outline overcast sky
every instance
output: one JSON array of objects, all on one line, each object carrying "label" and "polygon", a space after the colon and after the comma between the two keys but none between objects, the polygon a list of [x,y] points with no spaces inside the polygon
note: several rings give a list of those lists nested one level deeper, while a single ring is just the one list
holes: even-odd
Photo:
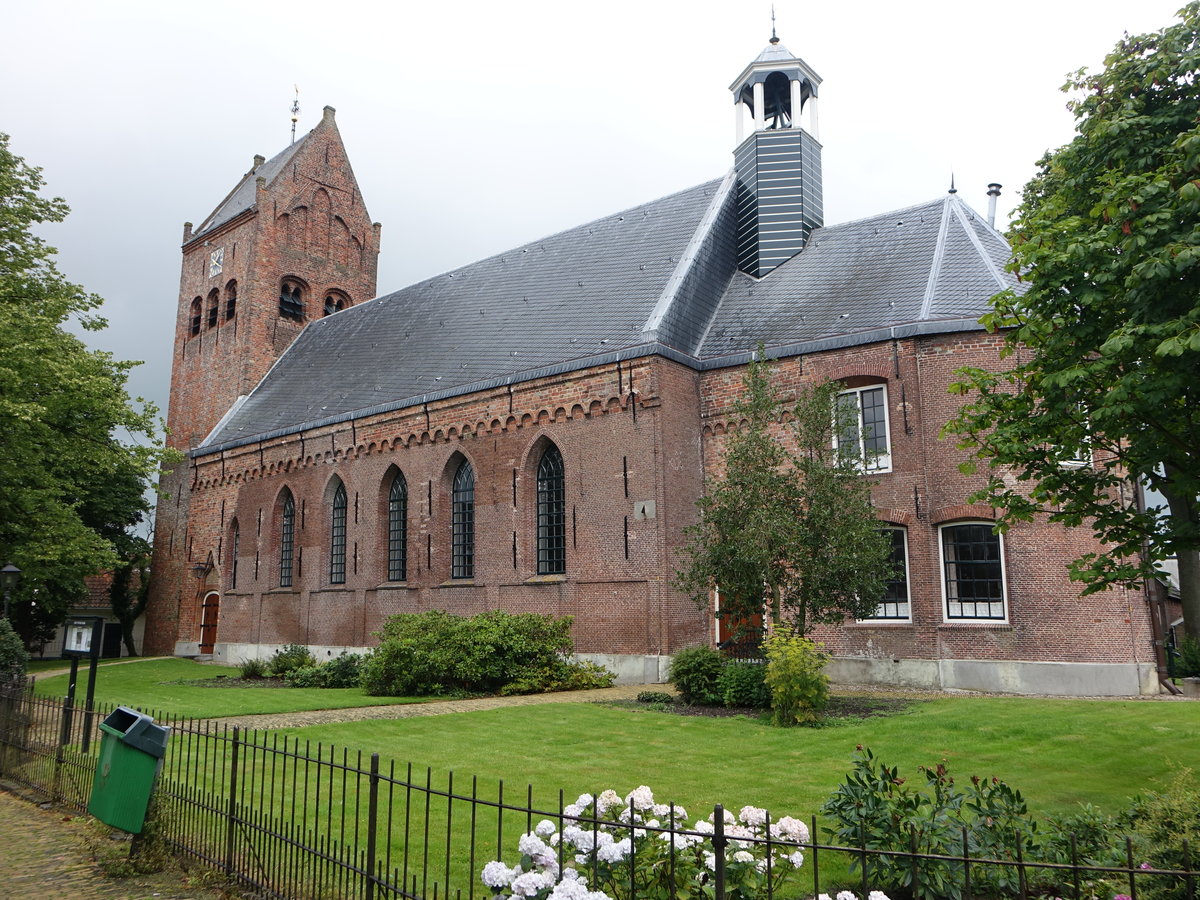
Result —
[{"label": "overcast sky", "polygon": [[[87,340],[124,358],[146,361],[131,377],[131,390],[166,407],[184,220],[199,224],[250,167],[254,153],[270,157],[288,144],[293,84],[300,88],[300,134],[315,126],[324,105],[332,105],[369,211],[383,226],[378,285],[380,294],[525,242],[722,175],[731,165],[735,134],[729,84],[770,38],[770,0],[609,0],[603,3],[468,0],[434,3],[307,0],[205,3],[49,0],[7,5],[0,37],[0,128],[74,210],[66,223],[46,230],[67,276],[105,297],[110,329]],[[1183,0],[1006,0],[1002,3],[776,0],[777,28],[784,45],[821,75],[820,112],[826,222],[832,224],[932,199],[947,190],[952,170],[963,199],[985,212],[987,182],[1002,182],[1001,220],[1006,218],[1041,153],[1070,139],[1074,123],[1059,87],[1075,68],[1097,68],[1124,31],[1139,33],[1168,25]]]}]

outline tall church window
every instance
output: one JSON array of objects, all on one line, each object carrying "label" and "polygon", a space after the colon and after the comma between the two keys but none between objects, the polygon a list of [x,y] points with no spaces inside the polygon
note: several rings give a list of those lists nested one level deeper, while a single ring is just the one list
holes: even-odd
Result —
[{"label": "tall church window", "polygon": [[397,471],[389,490],[387,514],[388,554],[388,581],[402,582],[407,580],[407,486],[403,475]]},{"label": "tall church window", "polygon": [[344,584],[346,579],[346,535],[347,493],[343,484],[339,481],[333,498],[330,527],[330,559],[329,576],[331,584]]},{"label": "tall church window", "polygon": [[293,582],[293,563],[295,528],[295,506],[294,499],[290,491],[286,491],[282,505],[279,552],[279,587],[291,587]]},{"label": "tall church window", "polygon": [[234,519],[231,526],[230,547],[230,585],[232,590],[237,590],[238,564],[238,557],[240,537],[240,529],[238,521]]},{"label": "tall church window", "polygon": [[890,541],[890,553],[889,560],[892,570],[886,584],[883,596],[873,619],[883,619],[901,621],[907,621],[911,619],[908,577],[907,529],[900,527],[885,527],[883,531]]},{"label": "tall church window", "polygon": [[218,323],[219,301],[219,293],[215,288],[208,294],[207,315],[207,328],[214,328]]},{"label": "tall church window", "polygon": [[237,285],[236,281],[232,281],[226,286],[225,293],[225,307],[224,318],[226,322],[233,320],[236,314],[237,300]]},{"label": "tall church window", "polygon": [[475,523],[474,496],[475,481],[472,467],[469,462],[463,461],[455,474],[452,491],[452,579],[468,579],[474,577],[474,527]]},{"label": "tall church window", "polygon": [[200,334],[202,321],[202,301],[200,297],[196,297],[191,303],[190,316],[190,336],[196,336]]},{"label": "tall church window", "polygon": [[283,318],[299,322],[304,321],[304,305],[303,294],[301,286],[294,282],[285,280],[282,284],[279,302],[279,315]]},{"label": "tall church window", "polygon": [[565,485],[563,461],[560,451],[551,444],[542,455],[537,472],[537,571],[539,575],[565,574]]}]

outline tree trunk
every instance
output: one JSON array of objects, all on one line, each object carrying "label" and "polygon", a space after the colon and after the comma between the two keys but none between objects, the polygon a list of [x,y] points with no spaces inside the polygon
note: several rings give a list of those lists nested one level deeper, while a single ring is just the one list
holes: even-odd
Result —
[{"label": "tree trunk", "polygon": [[1193,550],[1178,552],[1179,586],[1185,634],[1194,640],[1200,641],[1200,551]]}]

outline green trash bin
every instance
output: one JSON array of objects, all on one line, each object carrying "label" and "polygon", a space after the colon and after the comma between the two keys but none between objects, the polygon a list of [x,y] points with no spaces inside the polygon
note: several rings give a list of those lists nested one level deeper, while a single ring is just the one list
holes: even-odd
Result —
[{"label": "green trash bin", "polygon": [[100,723],[101,746],[88,809],[89,813],[108,825],[133,834],[139,834],[142,830],[151,795],[166,749],[169,732],[167,727],[154,724],[152,717],[123,706],[115,710]]}]

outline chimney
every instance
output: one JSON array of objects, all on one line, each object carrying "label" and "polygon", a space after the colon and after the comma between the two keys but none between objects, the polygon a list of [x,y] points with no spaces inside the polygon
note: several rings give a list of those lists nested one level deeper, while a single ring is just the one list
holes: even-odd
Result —
[{"label": "chimney", "polygon": [[994,183],[989,183],[988,188],[987,195],[989,199],[988,204],[988,223],[990,227],[995,228],[995,222],[997,198],[1000,196],[1002,184]]}]

